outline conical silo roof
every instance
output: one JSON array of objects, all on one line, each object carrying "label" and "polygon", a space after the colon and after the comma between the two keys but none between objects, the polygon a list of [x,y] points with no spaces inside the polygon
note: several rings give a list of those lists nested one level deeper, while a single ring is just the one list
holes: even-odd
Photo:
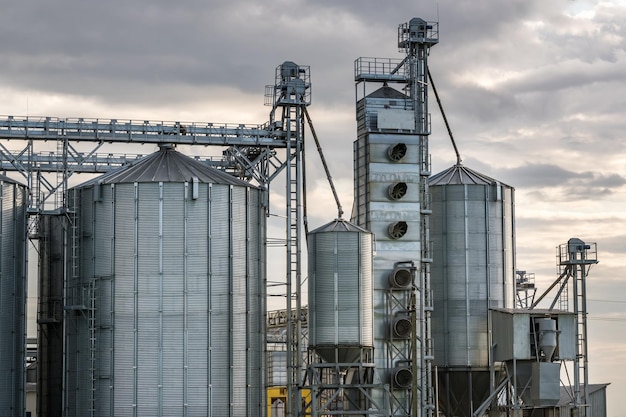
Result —
[{"label": "conical silo roof", "polygon": [[496,183],[507,185],[500,181],[483,174],[459,164],[457,164],[437,174],[433,175],[429,178],[429,186],[452,185],[461,185],[465,184],[474,185],[488,185]]},{"label": "conical silo roof", "polygon": [[208,183],[251,187],[249,183],[224,172],[208,166],[171,148],[163,147],[158,151],[126,166],[93,179],[80,186],[87,186],[95,184],[102,184],[144,182],[182,182],[189,181],[195,177],[201,182]]},{"label": "conical silo roof", "polygon": [[378,98],[399,99],[406,99],[410,97],[397,90],[391,87],[384,85],[384,86],[374,91],[367,96],[367,98]]},{"label": "conical silo roof", "polygon": [[346,220],[342,219],[336,219],[324,225],[319,227],[309,233],[337,232],[357,232],[370,233],[370,232]]}]

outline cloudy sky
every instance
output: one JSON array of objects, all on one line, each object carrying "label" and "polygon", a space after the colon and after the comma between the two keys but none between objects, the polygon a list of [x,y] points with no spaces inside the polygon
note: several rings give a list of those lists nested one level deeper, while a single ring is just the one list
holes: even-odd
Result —
[{"label": "cloudy sky", "polygon": [[[360,56],[402,58],[396,46],[397,26],[415,17],[440,21],[440,43],[431,51],[430,66],[465,165],[516,187],[517,267],[535,273],[542,289],[555,279],[555,247],[573,237],[597,243],[600,263],[591,269],[588,284],[589,310],[590,380],[595,383],[609,382],[609,417],[626,416],[618,402],[626,387],[626,212],[626,4],[625,0],[595,1],[573,0],[443,0],[439,1],[375,0],[198,0],[162,1],[23,0],[4,3],[0,24],[0,115],[15,115],[210,122],[257,123],[267,122],[269,108],[263,106],[264,85],[273,83],[274,68],[287,59],[311,67],[312,105],[309,109],[347,212],[352,204],[352,143],[355,139],[353,61]],[[311,146],[308,182],[315,207],[308,207],[312,227],[328,222],[334,209],[331,194]],[[433,119],[431,144],[434,173],[453,165],[455,157],[435,102],[430,103]]]}]

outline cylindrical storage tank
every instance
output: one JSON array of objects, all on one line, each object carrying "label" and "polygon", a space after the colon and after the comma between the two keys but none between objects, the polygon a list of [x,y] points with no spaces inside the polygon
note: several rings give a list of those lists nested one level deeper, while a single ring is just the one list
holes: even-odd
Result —
[{"label": "cylindrical storage tank", "polygon": [[20,416],[25,414],[25,362],[26,328],[25,312],[26,300],[26,257],[28,192],[26,187],[1,174],[0,177],[0,203],[1,207],[0,216],[0,416]]},{"label": "cylindrical storage tank", "polygon": [[164,146],[160,151],[117,171],[102,176],[69,191],[70,214],[75,213],[74,225],[68,236],[68,275],[66,291],[66,416],[226,416],[241,417],[265,415],[265,260],[265,213],[263,191],[229,175],[211,168]]},{"label": "cylindrical storage tank", "polygon": [[308,251],[309,344],[324,361],[330,363],[353,363],[359,361],[364,349],[373,349],[372,259],[373,255],[373,238],[371,233],[342,219],[338,219],[312,231],[307,235]]},{"label": "cylindrical storage tank", "polygon": [[59,417],[63,415],[64,339],[63,321],[64,315],[64,281],[66,269],[65,254],[65,231],[68,226],[68,214],[60,210],[52,213],[43,213],[38,216],[37,224],[38,260],[38,288],[37,331],[36,394],[37,402],[36,409],[39,416]]},{"label": "cylindrical storage tank", "polygon": [[431,270],[431,286],[433,293],[432,334],[434,346],[434,361],[439,371],[440,399],[442,409],[446,410],[446,415],[467,416],[472,414],[472,409],[481,405],[490,392],[490,359],[489,308],[514,308],[515,257],[514,200],[514,188],[463,166],[457,165],[429,178],[429,187],[432,200],[431,237],[433,244],[433,262]]}]

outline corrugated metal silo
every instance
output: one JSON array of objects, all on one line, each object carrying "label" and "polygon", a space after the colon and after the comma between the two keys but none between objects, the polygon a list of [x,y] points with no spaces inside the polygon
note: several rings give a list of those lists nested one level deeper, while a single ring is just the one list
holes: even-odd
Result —
[{"label": "corrugated metal silo", "polygon": [[372,233],[341,219],[337,219],[309,233],[307,237],[308,248],[309,343],[309,347],[315,350],[322,359],[329,363],[352,363],[360,360],[363,349],[372,349],[374,345],[373,334],[372,269]]},{"label": "corrugated metal silo", "polygon": [[11,416],[24,415],[25,363],[26,329],[25,311],[26,301],[26,261],[27,213],[28,195],[26,187],[5,176],[0,175],[0,203],[1,207],[0,216],[0,416]]},{"label": "corrugated metal silo", "polygon": [[264,365],[265,339],[265,214],[262,190],[164,147],[159,151],[130,166],[105,175],[71,190],[69,199],[76,214],[76,229],[71,232],[68,240],[71,251],[68,268],[67,307],[73,319],[67,323],[66,416],[102,416],[223,416],[244,417],[265,414]]},{"label": "corrugated metal silo", "polygon": [[460,165],[456,165],[432,177],[429,182],[432,201],[431,239],[433,243],[433,263],[431,273],[431,287],[433,291],[434,309],[432,316],[432,331],[436,366],[439,372],[439,392],[440,404],[449,416],[469,416],[490,394],[490,353],[489,308],[514,308],[514,283],[515,269],[514,188]]}]

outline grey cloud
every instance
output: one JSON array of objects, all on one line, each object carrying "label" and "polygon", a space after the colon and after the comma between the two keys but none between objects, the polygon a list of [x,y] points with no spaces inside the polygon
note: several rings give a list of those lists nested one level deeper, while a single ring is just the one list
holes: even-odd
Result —
[{"label": "grey cloud", "polygon": [[618,174],[613,174],[609,175],[591,175],[590,185],[598,187],[602,187],[613,188],[620,187],[626,184],[626,179]]},{"label": "grey cloud", "polygon": [[[626,183],[626,178],[618,174],[604,174],[600,172],[585,171],[579,172],[563,168],[555,164],[541,163],[531,163],[511,168],[494,168],[484,161],[477,164],[475,159],[470,159],[467,165],[473,167],[486,174],[502,181],[518,189],[529,190],[537,194],[537,199],[544,201],[559,200],[566,196],[571,199],[578,199],[582,200],[602,198],[610,195],[623,187]],[[541,191],[556,188],[562,190],[558,193]]]},{"label": "grey cloud", "polygon": [[[239,122],[241,108],[253,106],[262,109],[264,86],[274,82],[274,68],[287,59],[311,67],[312,99],[311,113],[334,178],[349,183],[352,175],[352,142],[355,136],[353,60],[362,56],[402,58],[397,48],[397,26],[415,16],[439,21],[440,41],[432,50],[428,60],[465,165],[517,188],[516,206],[519,265],[554,279],[554,247],[576,234],[593,239],[598,231],[616,230],[609,238],[598,237],[599,249],[615,255],[614,266],[602,263],[594,273],[613,279],[624,269],[624,215],[617,212],[626,198],[626,132],[624,117],[626,74],[626,8],[619,2],[522,0],[440,0],[436,1],[380,0],[179,0],[124,1],[66,0],[43,1],[6,1],[0,15],[0,87],[2,114],[20,114],[7,103],[20,103],[27,94],[37,94],[52,102],[50,117],[67,108],[69,100],[97,103],[96,109],[125,109],[147,115],[188,109],[193,121],[203,121],[202,105],[217,106],[229,100],[222,91],[242,92],[255,103],[224,103],[224,111],[233,115],[227,121]],[[453,149],[431,93],[433,173],[454,163]],[[322,174],[314,148],[306,148],[309,185]],[[593,8],[593,18],[573,18],[566,9]],[[580,207],[595,207],[591,213],[575,212]],[[102,114],[94,117],[132,117],[121,114]],[[273,205],[280,204],[280,190],[277,195]],[[347,211],[351,202],[342,200]]]}]

